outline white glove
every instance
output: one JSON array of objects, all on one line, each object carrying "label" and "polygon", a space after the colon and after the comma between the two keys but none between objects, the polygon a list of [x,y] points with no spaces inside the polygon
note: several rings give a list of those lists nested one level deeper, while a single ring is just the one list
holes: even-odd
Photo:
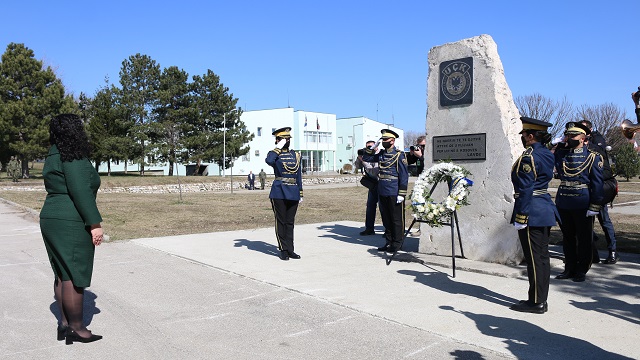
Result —
[{"label": "white glove", "polygon": [[514,226],[516,230],[520,230],[524,229],[528,226],[527,224],[523,224],[515,222],[514,225]]},{"label": "white glove", "polygon": [[397,196],[397,204],[401,203],[406,199],[403,196]]},{"label": "white glove", "polygon": [[380,144],[381,143],[381,139],[379,139],[373,146],[369,147],[369,149],[373,149],[377,148]]},{"label": "white glove", "polygon": [[588,210],[587,209],[586,217],[591,217],[596,216],[600,213],[594,211]]},{"label": "white glove", "polygon": [[562,137],[558,137],[554,139],[551,142],[552,145],[555,145],[563,141],[564,139]]},{"label": "white glove", "polygon": [[282,138],[284,139],[281,139],[276,145],[276,146],[278,149],[282,149],[286,143],[286,139]]},{"label": "white glove", "polygon": [[303,197],[301,197],[299,201],[299,204],[303,202]]}]

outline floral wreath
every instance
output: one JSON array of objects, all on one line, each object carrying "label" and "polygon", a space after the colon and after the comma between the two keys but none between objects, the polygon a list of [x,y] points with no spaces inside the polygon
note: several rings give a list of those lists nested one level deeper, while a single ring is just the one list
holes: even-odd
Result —
[{"label": "floral wreath", "polygon": [[[473,185],[473,181],[467,178],[471,173],[462,167],[449,162],[441,162],[422,172],[416,181],[411,196],[411,207],[413,211],[413,217],[426,223],[432,227],[439,227],[443,225],[443,221],[450,219],[453,212],[463,206],[468,204],[469,187]],[[451,187],[445,200],[441,202],[436,202],[431,198],[430,193],[433,186],[440,182],[445,182]]]}]

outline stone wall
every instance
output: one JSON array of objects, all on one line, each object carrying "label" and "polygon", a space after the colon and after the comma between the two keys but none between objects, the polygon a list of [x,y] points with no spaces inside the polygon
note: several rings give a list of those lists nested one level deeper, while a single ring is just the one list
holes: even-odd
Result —
[{"label": "stone wall", "polygon": [[[173,193],[179,193],[181,187],[181,191],[186,193],[201,192],[215,192],[230,191],[231,182],[211,182],[207,183],[187,183],[179,185],[173,184],[146,186],[108,187],[103,187],[99,189],[98,193],[139,193],[150,194]],[[324,177],[303,178],[303,187],[307,186],[333,184],[354,184],[360,181],[361,175],[356,176]],[[0,187],[0,191],[46,191],[43,185],[37,186],[8,186]],[[246,181],[233,181],[234,190],[245,190]],[[265,189],[269,188],[273,180],[268,178],[265,184]],[[256,180],[256,186],[260,186],[259,180]]]}]

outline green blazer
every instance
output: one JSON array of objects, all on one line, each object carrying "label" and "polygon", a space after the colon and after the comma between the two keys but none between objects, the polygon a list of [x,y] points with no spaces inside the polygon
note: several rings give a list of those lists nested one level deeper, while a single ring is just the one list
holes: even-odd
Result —
[{"label": "green blazer", "polygon": [[87,226],[99,223],[103,220],[96,206],[96,195],[100,185],[100,178],[97,172],[88,159],[75,160],[68,162],[62,162],[57,148],[54,144],[50,149],[46,159],[43,171],[44,182],[47,193],[46,199],[40,214],[40,218],[66,220],[83,222]]}]

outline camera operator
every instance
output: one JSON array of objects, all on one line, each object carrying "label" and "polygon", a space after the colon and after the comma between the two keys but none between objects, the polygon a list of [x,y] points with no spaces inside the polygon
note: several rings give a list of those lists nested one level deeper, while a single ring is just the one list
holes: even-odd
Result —
[{"label": "camera operator", "polygon": [[[423,172],[424,168],[424,160],[426,141],[426,136],[422,135],[416,139],[416,145],[410,146],[410,152],[407,156],[407,160],[408,164],[416,164],[417,172],[418,176]],[[413,231],[411,234],[415,236],[421,235],[421,224],[419,221],[417,230]]]},{"label": "camera operator", "polygon": [[422,135],[422,136],[418,137],[416,141],[416,145],[410,146],[410,153],[407,157],[407,161],[410,165],[415,163],[417,168],[418,175],[421,174],[424,168],[424,155],[426,143],[426,136]]},{"label": "camera operator", "polygon": [[366,142],[365,149],[359,149],[358,152],[358,158],[360,162],[363,174],[363,179],[361,180],[361,184],[368,188],[368,194],[366,206],[365,221],[365,229],[359,234],[363,236],[374,235],[375,219],[379,201],[378,188],[378,182],[379,164],[376,162],[369,162],[361,160],[366,148],[374,146],[375,142],[371,140]]}]

